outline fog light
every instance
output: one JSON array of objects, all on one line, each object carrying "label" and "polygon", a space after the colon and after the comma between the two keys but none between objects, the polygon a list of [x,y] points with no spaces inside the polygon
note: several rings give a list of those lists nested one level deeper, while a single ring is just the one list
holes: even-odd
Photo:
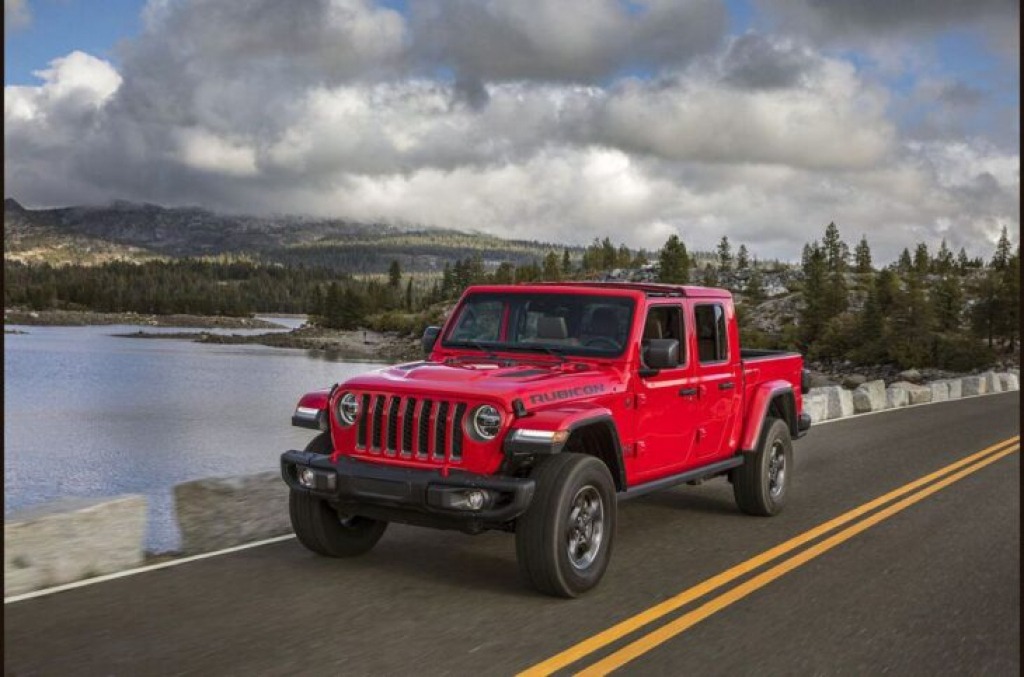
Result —
[{"label": "fog light", "polygon": [[467,507],[472,510],[478,510],[482,508],[486,500],[486,496],[484,492],[479,490],[473,490],[466,493],[466,499]]},{"label": "fog light", "polygon": [[301,485],[308,488],[315,488],[316,473],[311,468],[302,468],[298,473],[298,480]]},{"label": "fog light", "polygon": [[455,509],[477,511],[483,508],[487,501],[488,495],[485,490],[477,489],[467,489],[469,490],[452,492],[447,495],[447,507]]}]

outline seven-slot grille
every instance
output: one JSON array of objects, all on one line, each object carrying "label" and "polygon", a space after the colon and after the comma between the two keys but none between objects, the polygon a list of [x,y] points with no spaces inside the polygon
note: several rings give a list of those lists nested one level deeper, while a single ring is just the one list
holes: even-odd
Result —
[{"label": "seven-slot grille", "polygon": [[435,462],[439,464],[447,462],[461,462],[464,438],[463,421],[469,408],[466,403],[406,396],[365,393],[358,395],[360,408],[356,425],[356,450],[373,454]]}]

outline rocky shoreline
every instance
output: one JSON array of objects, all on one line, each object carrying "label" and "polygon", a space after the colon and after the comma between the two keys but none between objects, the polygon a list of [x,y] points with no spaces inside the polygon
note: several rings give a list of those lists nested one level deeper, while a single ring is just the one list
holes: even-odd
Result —
[{"label": "rocky shoreline", "polygon": [[328,359],[370,361],[395,363],[420,359],[422,355],[418,339],[402,336],[394,332],[378,332],[366,330],[343,331],[304,326],[291,331],[248,335],[191,332],[157,333],[141,331],[118,335],[129,338],[152,339],[180,339],[212,344],[253,344],[273,347],[323,351]]},{"label": "rocky shoreline", "polygon": [[19,309],[4,309],[4,325],[59,326],[115,325],[119,324],[148,326],[171,327],[270,329],[281,329],[282,325],[260,319],[247,317],[207,316],[178,314],[168,315],[126,313],[104,313],[89,311],[48,310],[36,311]]}]

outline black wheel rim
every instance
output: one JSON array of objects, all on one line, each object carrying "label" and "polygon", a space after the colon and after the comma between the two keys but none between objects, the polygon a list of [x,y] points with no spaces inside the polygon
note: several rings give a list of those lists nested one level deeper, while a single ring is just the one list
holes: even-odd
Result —
[{"label": "black wheel rim", "polygon": [[569,562],[576,570],[585,570],[593,564],[599,553],[603,542],[605,517],[603,499],[595,487],[588,485],[578,490],[571,502],[566,527],[566,545]]},{"label": "black wheel rim", "polygon": [[784,491],[787,471],[785,450],[781,441],[775,441],[771,447],[768,464],[769,488],[769,494],[773,500],[780,497]]}]

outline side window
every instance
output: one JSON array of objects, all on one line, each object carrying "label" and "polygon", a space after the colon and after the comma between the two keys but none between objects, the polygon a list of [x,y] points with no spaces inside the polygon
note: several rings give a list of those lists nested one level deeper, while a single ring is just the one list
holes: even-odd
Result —
[{"label": "side window", "polygon": [[698,348],[698,358],[701,363],[724,361],[728,360],[727,334],[724,308],[719,304],[695,305],[695,320]]},{"label": "side window", "polygon": [[680,307],[675,305],[663,305],[661,306],[652,306],[648,312],[642,337],[642,346],[647,345],[651,339],[676,339],[679,344],[679,364],[684,367],[687,363],[687,348],[683,326],[683,315]]}]

